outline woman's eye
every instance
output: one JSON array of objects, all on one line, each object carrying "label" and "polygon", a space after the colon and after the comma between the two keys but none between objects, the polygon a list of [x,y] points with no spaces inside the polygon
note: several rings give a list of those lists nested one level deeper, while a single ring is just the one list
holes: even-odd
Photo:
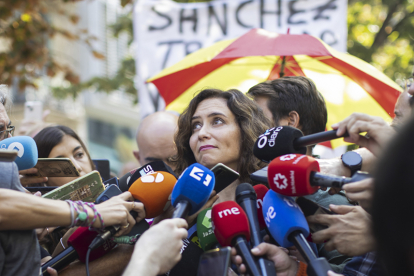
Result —
[{"label": "woman's eye", "polygon": [[79,152],[75,154],[75,157],[77,158],[81,158],[85,155],[84,154],[83,152]]},{"label": "woman's eye", "polygon": [[197,130],[201,128],[201,123],[194,123],[192,128],[194,132],[194,130]]},{"label": "woman's eye", "polygon": [[215,118],[213,122],[214,125],[221,124],[223,124],[224,123],[222,119],[220,118]]}]

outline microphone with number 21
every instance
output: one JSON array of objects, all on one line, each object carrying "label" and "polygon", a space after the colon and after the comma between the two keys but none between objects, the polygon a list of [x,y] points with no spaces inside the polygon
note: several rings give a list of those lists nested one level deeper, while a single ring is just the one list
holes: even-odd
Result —
[{"label": "microphone with number 21", "polygon": [[309,236],[309,226],[300,208],[292,199],[276,193],[270,190],[265,196],[263,204],[263,213],[267,227],[272,236],[280,246],[287,248],[295,245],[307,263],[307,272],[309,276],[326,276],[328,271],[332,269],[325,258],[317,258],[315,254],[312,250],[305,237]]},{"label": "microphone with number 21", "polygon": [[173,189],[171,198],[172,204],[176,209],[173,214],[173,218],[184,218],[188,215],[194,214],[203,207],[208,200],[214,188],[215,182],[214,174],[212,171],[200,164],[196,163],[190,166],[182,173]]}]

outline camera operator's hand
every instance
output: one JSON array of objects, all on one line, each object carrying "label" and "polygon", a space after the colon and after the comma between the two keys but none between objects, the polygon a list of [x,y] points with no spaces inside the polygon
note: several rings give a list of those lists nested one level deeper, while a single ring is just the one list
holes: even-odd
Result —
[{"label": "camera operator's hand", "polygon": [[144,233],[137,242],[130,262],[123,276],[138,275],[145,275],[152,276],[159,275],[165,273],[173,267],[181,258],[181,254],[180,252],[183,245],[182,239],[186,238],[188,234],[187,230],[185,228],[189,226],[184,219],[167,219],[162,221]]},{"label": "camera operator's hand", "polygon": [[[381,153],[382,149],[395,134],[395,130],[387,123],[381,118],[360,113],[354,113],[342,121],[333,125],[332,124],[332,128],[337,130],[337,135],[340,136],[344,134],[347,130],[349,137],[344,138],[344,141],[357,144],[362,147],[365,147],[372,152],[376,156]],[[360,135],[361,132],[367,132],[367,136]]]},{"label": "camera operator's hand", "polygon": [[31,184],[37,184],[44,183],[48,181],[48,178],[46,177],[32,176],[27,176],[31,174],[35,174],[39,171],[38,170],[37,168],[29,168],[31,169],[21,170],[19,171],[20,177],[20,181],[23,187],[24,186],[25,187]]},{"label": "camera operator's hand", "polygon": [[[254,256],[263,256],[274,263],[276,270],[278,276],[294,276],[297,274],[298,266],[297,258],[292,256],[288,256],[288,250],[282,247],[279,247],[275,245],[263,242],[259,245],[251,250],[251,251]],[[247,272],[245,265],[243,264],[241,256],[237,255],[237,250],[233,246],[231,251],[232,257],[232,262],[238,267],[239,273],[243,274]]]},{"label": "camera operator's hand", "polygon": [[[139,202],[135,202],[130,192],[125,192],[120,195],[113,197],[106,201],[100,204],[94,205],[98,211],[102,216],[106,226],[115,225],[121,225],[121,229],[117,232],[116,236],[121,236],[125,234],[130,232],[135,223],[140,221],[145,218],[146,214],[145,213],[144,205]],[[102,224],[98,218],[93,225],[93,227],[100,228]],[[135,220],[129,212],[133,210],[139,214]],[[90,216],[94,214],[89,212]]]},{"label": "camera operator's hand", "polygon": [[372,178],[366,179],[356,182],[347,184],[343,186],[343,190],[346,192],[346,196],[351,200],[353,201],[357,201],[361,207],[367,211],[370,209],[373,196],[374,182],[375,181]]},{"label": "camera operator's hand", "polygon": [[350,206],[342,205],[338,206],[334,205],[330,205],[330,209],[338,215],[332,215],[320,214],[307,217],[308,223],[315,223],[330,226],[326,229],[318,231],[312,234],[312,240],[316,243],[322,243],[327,240],[328,240],[325,244],[325,249],[329,251],[337,249],[339,253],[349,256],[358,256],[374,250],[375,248],[375,241],[371,232],[371,218],[369,214],[359,206]]}]

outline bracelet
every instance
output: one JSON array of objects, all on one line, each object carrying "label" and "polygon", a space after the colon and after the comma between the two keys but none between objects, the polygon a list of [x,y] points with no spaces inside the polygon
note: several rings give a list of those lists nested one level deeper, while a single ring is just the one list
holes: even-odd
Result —
[{"label": "bracelet", "polygon": [[298,264],[298,270],[296,276],[307,276],[307,265],[304,263],[299,261]]},{"label": "bracelet", "polygon": [[[95,204],[81,201],[78,201],[74,202],[70,200],[66,200],[70,207],[71,213],[71,223],[70,227],[77,226],[84,226],[89,227],[90,230],[101,231],[105,228],[104,220],[103,220],[102,216],[97,210],[95,206]],[[93,220],[89,221],[88,219],[89,215],[86,206],[92,209],[94,214]],[[101,227],[99,228],[93,228],[92,226],[95,222],[98,217],[101,223]],[[77,216],[75,219],[75,213],[74,215],[75,210],[77,214]]]},{"label": "bracelet", "polygon": [[63,249],[66,249],[62,241],[63,238],[61,238],[60,240],[61,246],[62,244]]}]

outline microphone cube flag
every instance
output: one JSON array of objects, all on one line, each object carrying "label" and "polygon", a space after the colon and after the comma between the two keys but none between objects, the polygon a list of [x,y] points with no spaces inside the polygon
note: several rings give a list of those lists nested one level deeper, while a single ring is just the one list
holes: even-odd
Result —
[{"label": "microphone cube flag", "polygon": [[221,246],[232,246],[232,242],[235,237],[240,236],[244,236],[248,242],[250,239],[250,231],[249,222],[247,217],[243,209],[236,202],[232,201],[227,201],[214,205],[212,209],[212,220],[214,232],[217,239]]},{"label": "microphone cube flag", "polygon": [[35,142],[32,137],[26,136],[18,136],[12,137],[0,141],[0,150],[15,150],[19,152],[14,162],[16,163],[19,170],[23,170],[27,169],[32,168],[37,164],[38,158],[38,153],[37,146]]},{"label": "microphone cube flag", "polygon": [[183,200],[188,202],[191,206],[188,216],[194,214],[202,208],[208,200],[214,188],[215,184],[215,177],[213,172],[199,163],[195,163],[190,166],[182,173],[173,189],[171,199],[173,207],[176,207],[179,202]]},{"label": "microphone cube flag", "polygon": [[256,142],[254,146],[253,153],[257,158],[266,162],[269,162],[275,158],[287,154],[293,153],[306,154],[306,147],[294,148],[294,141],[295,139],[303,136],[303,134],[300,130],[293,127],[287,126],[279,126],[267,130],[264,134],[260,135]]},{"label": "microphone cube flag", "polygon": [[277,242],[281,246],[286,248],[295,245],[287,239],[293,231],[300,231],[306,238],[309,234],[309,229],[307,221],[300,208],[292,199],[276,193],[270,190],[264,198],[263,207],[263,216],[264,216],[266,225],[272,236]]},{"label": "microphone cube flag", "polygon": [[309,156],[298,154],[288,154],[276,158],[268,165],[268,183],[270,188],[277,193],[288,196],[301,196],[313,194],[318,190],[318,186],[311,186],[310,181],[310,175],[313,170],[319,172],[319,164],[315,159]]},{"label": "microphone cube flag", "polygon": [[214,234],[214,232],[212,226],[212,221],[211,216],[212,208],[208,208],[206,209],[201,211],[198,216],[197,219],[197,236],[198,236],[201,247],[204,251],[212,249],[218,242]]},{"label": "microphone cube flag", "polygon": [[264,229],[265,229],[266,225],[264,220],[262,208],[263,208],[263,203],[264,197],[268,191],[269,190],[266,186],[262,184],[260,184],[253,186],[253,187],[257,195],[257,209],[259,226],[261,230]]},{"label": "microphone cube flag", "polygon": [[130,186],[128,191],[131,192],[132,196],[136,199],[140,201],[144,204],[146,212],[146,218],[153,218],[157,216],[162,214],[169,206],[168,201],[173,189],[176,182],[176,178],[171,174],[167,172],[161,171],[163,172],[157,171],[157,172],[146,174],[139,178]]}]

